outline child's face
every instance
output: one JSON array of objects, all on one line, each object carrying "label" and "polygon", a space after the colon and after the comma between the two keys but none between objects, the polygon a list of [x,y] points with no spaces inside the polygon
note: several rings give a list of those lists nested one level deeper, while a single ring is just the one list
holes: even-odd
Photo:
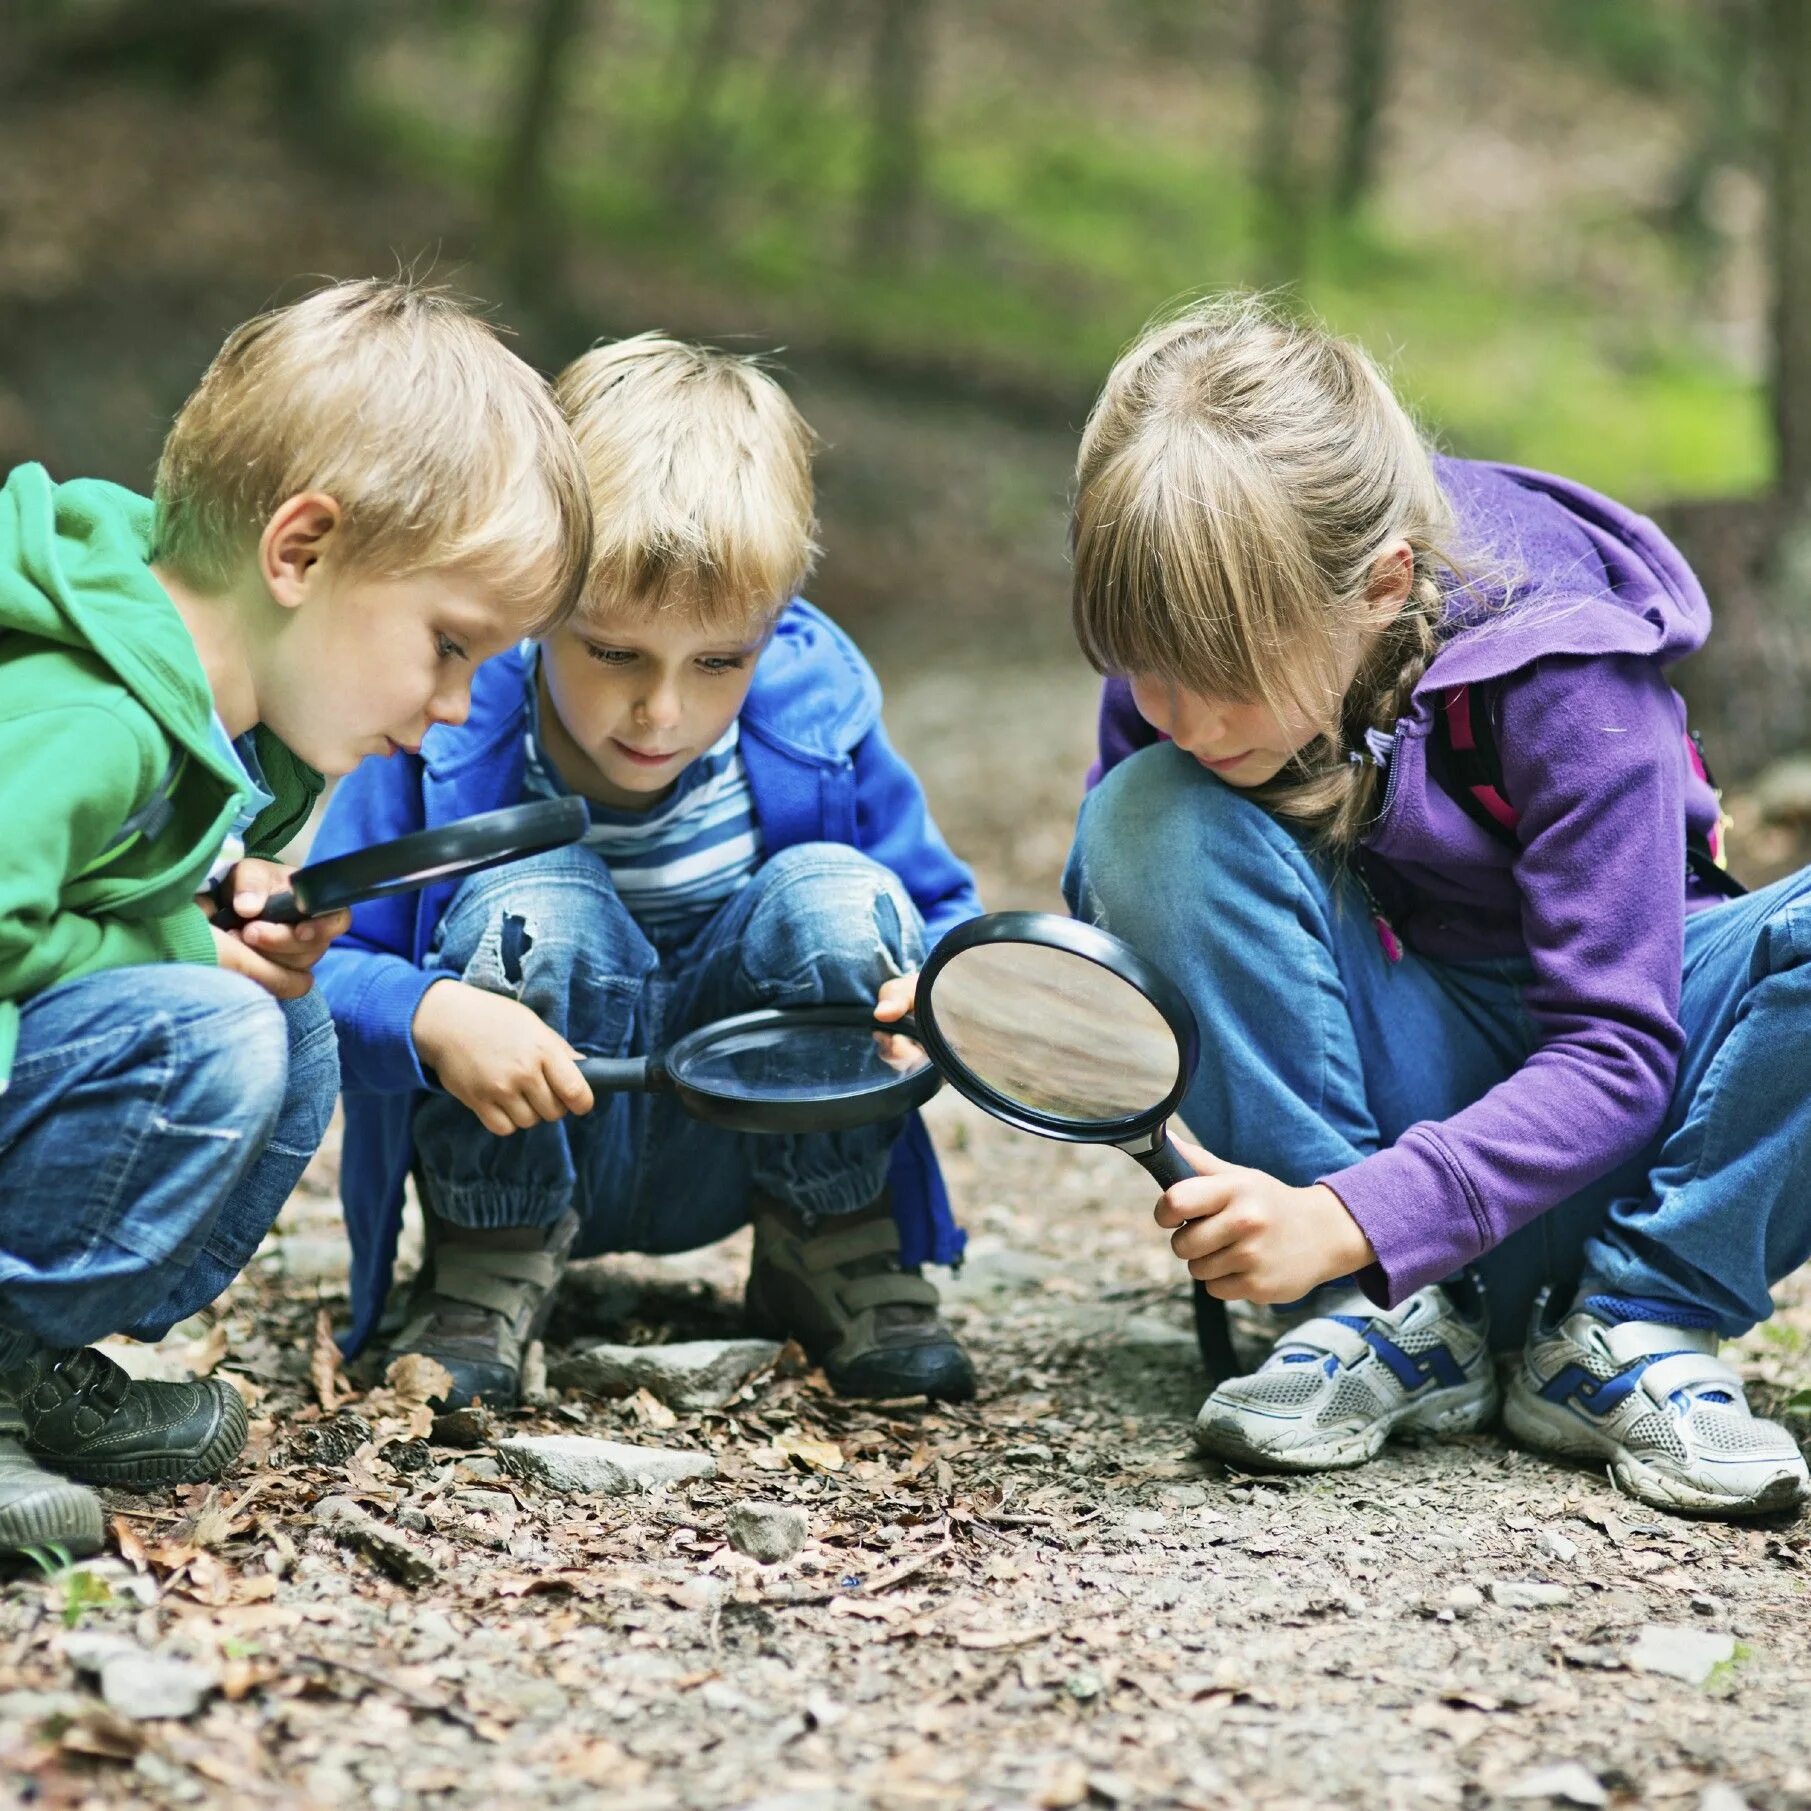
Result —
[{"label": "child's face", "polygon": [[633,809],[651,805],[672,786],[687,765],[717,741],[743,707],[759,656],[771,633],[771,624],[706,627],[684,611],[593,606],[541,641],[542,669],[547,693],[562,729],[591,769],[582,788],[604,804]]},{"label": "child's face", "polygon": [[1256,787],[1275,777],[1295,754],[1311,742],[1324,726],[1306,709],[1281,717],[1262,703],[1223,700],[1188,690],[1153,675],[1132,675],[1130,683],[1135,704],[1145,720],[1228,784],[1240,788]]},{"label": "child's face", "polygon": [[416,750],[432,724],[460,724],[468,713],[471,676],[478,663],[518,640],[523,625],[501,613],[487,586],[473,576],[442,573],[381,580],[324,572],[312,582],[305,606],[285,613],[259,695],[262,718],[299,757],[327,774],[345,773],[366,756]]}]

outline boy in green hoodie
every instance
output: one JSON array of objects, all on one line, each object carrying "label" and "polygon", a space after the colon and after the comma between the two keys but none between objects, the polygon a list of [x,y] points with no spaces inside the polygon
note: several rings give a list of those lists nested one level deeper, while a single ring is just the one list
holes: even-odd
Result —
[{"label": "boy in green hoodie", "polygon": [[[151,501],[98,480],[56,484],[35,464],[16,469],[0,490],[0,1552],[60,1543],[74,1553],[100,1545],[102,1512],[91,1482],[137,1487],[215,1476],[241,1449],[245,1409],[226,1383],[136,1383],[90,1344],[116,1332],[151,1339],[212,1301],[251,1257],[324,1132],[338,1089],[336,1037],[308,972],[344,919],[284,928],[254,918],[287,871],[270,860],[303,825],[323,780],[371,755],[415,749],[429,725],[463,720],[474,665],[569,612],[589,561],[590,507],[575,448],[541,381],[456,302],[408,284],[339,284],[234,332],[172,427]],[[249,923],[228,932],[210,921],[216,891]]]}]

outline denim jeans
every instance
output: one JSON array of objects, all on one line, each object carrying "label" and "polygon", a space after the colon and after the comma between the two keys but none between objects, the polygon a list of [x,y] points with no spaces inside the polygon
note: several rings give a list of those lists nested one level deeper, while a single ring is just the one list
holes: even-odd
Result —
[{"label": "denim jeans", "polygon": [[283,1005],[247,978],[205,965],[172,964],[106,970],[58,985],[24,1002],[17,1058],[0,1101],[0,1370],[19,1364],[43,1347],[80,1346],[117,1333],[151,1340],[213,1301],[250,1261],[324,1134],[338,1095],[338,1049],[330,1015],[318,990]]},{"label": "denim jeans", "polygon": [[[1538,1031],[1522,1000],[1531,970],[1525,958],[1446,964],[1405,952],[1400,964],[1386,960],[1364,898],[1269,814],[1167,744],[1142,751],[1111,773],[1085,803],[1064,886],[1073,911],[1112,930],[1164,969],[1188,996],[1199,1021],[1204,1056],[1180,1111],[1198,1138],[1221,1155],[1302,1185],[1386,1147],[1417,1121],[1448,1118],[1512,1073],[1535,1047]],[[1519,1343],[1537,1290],[1582,1287],[1709,1312],[1724,1337],[1740,1334],[1771,1313],[1770,1287],[1811,1255],[1811,868],[1746,897],[1687,918],[1680,1017],[1686,1041],[1668,1114],[1648,1148],[1508,1238],[1476,1263],[1491,1299],[1495,1342]]]},{"label": "denim jeans", "polygon": [[[621,903],[604,862],[584,848],[563,849],[472,877],[462,885],[440,926],[430,964],[477,987],[518,998],[583,1052],[613,1056],[651,1053],[709,1021],[770,1006],[872,1003],[883,981],[918,967],[924,934],[916,908],[898,877],[847,845],[805,843],[776,853],[678,952],[662,957]],[[581,1220],[577,1252],[677,1252],[712,1243],[745,1225],[755,1191],[777,1197],[810,1218],[860,1210],[880,1194],[902,1120],[831,1134],[743,1134],[701,1124],[667,1094],[600,1094],[593,1112],[497,1138],[450,1095],[425,1097],[413,1119],[418,1165],[437,1218],[470,1227],[547,1226],[572,1207]]]}]

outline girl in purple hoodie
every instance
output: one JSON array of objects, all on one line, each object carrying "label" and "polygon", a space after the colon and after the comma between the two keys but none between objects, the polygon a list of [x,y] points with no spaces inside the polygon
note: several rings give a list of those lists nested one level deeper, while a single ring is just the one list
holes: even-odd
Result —
[{"label": "girl in purple hoodie", "polygon": [[1811,870],[1746,896],[1721,868],[1719,807],[1663,668],[1704,641],[1709,613],[1699,582],[1654,525],[1580,486],[1527,470],[1435,457],[1364,352],[1242,300],[1199,306],[1150,331],[1114,368],[1082,438],[1073,526],[1075,630],[1105,684],[1100,760],[1064,881],[1071,907],[1156,960],[1189,994],[1205,1055],[1183,1106],[1199,1176],[1166,1192],[1156,1214],[1191,1273],[1218,1299],[1280,1305],[1276,1343],[1256,1372],[1218,1385],[1196,1422],[1202,1446],[1241,1465],[1304,1471],[1366,1462],[1393,1432],[1475,1430],[1500,1406],[1492,1346],[1521,1345],[1502,1406],[1510,1433],[1542,1451],[1608,1464],[1619,1486],[1655,1507],[1741,1515],[1794,1505],[1811,1487],[1795,1442],[1753,1414],[1717,1346],[1770,1314],[1770,1287],[1811,1251]]}]

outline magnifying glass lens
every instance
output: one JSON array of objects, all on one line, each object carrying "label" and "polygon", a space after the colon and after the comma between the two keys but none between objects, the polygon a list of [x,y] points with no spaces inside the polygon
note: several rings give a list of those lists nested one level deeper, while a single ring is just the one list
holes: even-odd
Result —
[{"label": "magnifying glass lens", "polygon": [[1176,1035],[1160,1011],[1137,986],[1094,961],[1062,949],[1026,942],[983,943],[952,955],[936,979],[936,1024],[953,1055],[975,1078],[1007,1100],[1031,1112],[1082,1123],[1110,1121],[1156,1111],[1176,1087],[1182,1058]]},{"label": "magnifying glass lens", "polygon": [[919,1045],[901,1036],[877,1034],[864,1025],[781,1026],[767,1024],[712,1037],[673,1052],[668,1059],[675,1083],[716,1096],[766,1104],[819,1102],[880,1089],[926,1066],[928,1060]]}]

